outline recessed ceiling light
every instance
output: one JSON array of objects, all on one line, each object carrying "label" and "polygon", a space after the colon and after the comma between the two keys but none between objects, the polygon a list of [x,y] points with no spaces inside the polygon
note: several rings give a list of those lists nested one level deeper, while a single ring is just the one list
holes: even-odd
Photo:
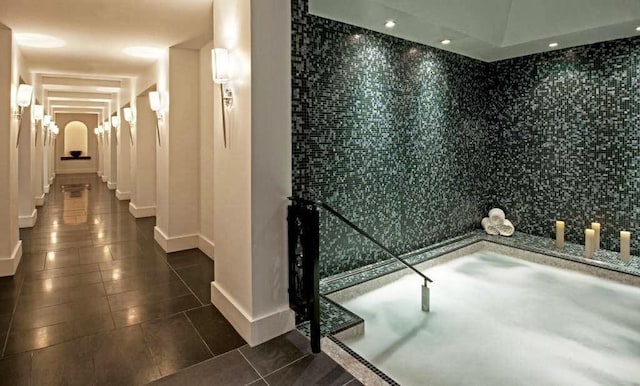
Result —
[{"label": "recessed ceiling light", "polygon": [[142,58],[154,58],[152,59],[159,58],[163,54],[165,50],[161,48],[156,47],[140,46],[134,46],[132,47],[128,47],[122,50],[124,53],[131,56]]},{"label": "recessed ceiling light", "polygon": [[550,43],[549,46],[549,47],[554,48],[558,46],[558,43],[556,42],[552,42],[554,43]]},{"label": "recessed ceiling light", "polygon": [[17,43],[21,46],[41,48],[53,48],[62,47],[66,45],[65,41],[61,39],[49,35],[30,33],[16,33],[15,36]]},{"label": "recessed ceiling light", "polygon": [[385,22],[385,27],[388,28],[394,28],[396,26],[396,22],[395,21],[390,19]]},{"label": "recessed ceiling light", "polygon": [[640,26],[638,26],[637,28],[636,26],[636,31],[640,32]]},{"label": "recessed ceiling light", "polygon": [[441,41],[441,44],[446,45],[450,44],[451,42],[451,40],[447,39],[445,39]]}]

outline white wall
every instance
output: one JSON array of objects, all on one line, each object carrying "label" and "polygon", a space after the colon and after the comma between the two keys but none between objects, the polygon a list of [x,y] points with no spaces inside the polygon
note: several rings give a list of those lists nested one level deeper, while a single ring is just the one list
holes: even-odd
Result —
[{"label": "white wall", "polygon": [[[228,148],[224,148],[220,139],[219,110],[215,118],[214,159],[214,205],[215,281],[212,285],[212,300],[250,345],[256,345],[294,328],[293,312],[288,308],[287,281],[286,226],[286,197],[291,190],[290,172],[290,120],[290,2],[281,0],[237,0],[214,3],[214,45],[230,49],[236,71],[231,86],[235,95],[234,108],[228,112],[230,125],[230,142]],[[217,91],[214,107],[220,103]]]}]

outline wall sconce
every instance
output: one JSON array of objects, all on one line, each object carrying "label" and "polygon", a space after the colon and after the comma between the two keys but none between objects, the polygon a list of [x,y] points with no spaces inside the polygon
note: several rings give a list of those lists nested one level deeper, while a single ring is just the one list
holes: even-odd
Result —
[{"label": "wall sconce", "polygon": [[114,128],[119,128],[120,124],[120,120],[119,116],[112,116],[111,119],[111,126]]},{"label": "wall sconce", "polygon": [[47,136],[48,134],[49,128],[52,122],[51,117],[50,115],[44,115],[42,122],[42,125],[44,129],[44,131],[43,136],[44,134],[43,141],[43,148],[46,144],[46,142],[48,138]]},{"label": "wall sconce", "polygon": [[227,87],[223,87],[230,81],[229,71],[230,73],[229,55],[228,50],[223,48],[214,48],[212,51],[212,76],[214,83],[219,84],[220,86],[220,93],[222,106],[223,137],[224,147],[227,148],[227,138],[226,119],[225,108],[230,109],[233,105],[233,93],[231,89]]},{"label": "wall sconce", "polygon": [[[35,122],[37,123],[42,121],[44,117],[44,109],[42,105],[33,105],[32,110],[32,116]],[[40,130],[36,128],[35,136],[34,147],[37,147],[38,135],[38,134]]]},{"label": "wall sconce", "polygon": [[135,120],[133,112],[131,108],[126,106],[123,110],[124,119],[129,125],[129,130],[131,145],[133,146],[134,144],[132,132],[132,129],[135,125]]},{"label": "wall sconce", "polygon": [[18,108],[15,113],[16,118],[18,118],[18,131],[16,143],[16,148],[19,146],[21,130],[22,122],[22,116],[24,108],[30,106],[31,104],[33,89],[32,85],[24,84],[20,84],[18,88],[16,97]]},{"label": "wall sconce", "polygon": [[151,110],[155,112],[157,117],[156,126],[158,145],[161,146],[161,142],[159,128],[159,123],[163,118],[163,112],[162,108],[163,106],[161,96],[158,91],[153,91],[148,94],[150,106]]},{"label": "wall sconce", "polygon": [[59,129],[56,123],[52,121],[49,126],[49,133],[50,131],[49,140],[49,144],[51,145],[53,141],[57,136],[59,133]]},{"label": "wall sconce", "polygon": [[118,145],[119,130],[118,130],[120,126],[120,117],[116,115],[113,115],[110,120],[110,124],[114,131],[116,141],[116,145]]}]

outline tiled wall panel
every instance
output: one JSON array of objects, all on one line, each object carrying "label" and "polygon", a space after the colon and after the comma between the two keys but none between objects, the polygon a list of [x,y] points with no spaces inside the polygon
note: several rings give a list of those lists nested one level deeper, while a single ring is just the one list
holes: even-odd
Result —
[{"label": "tiled wall panel", "polygon": [[[603,247],[617,251],[619,229],[634,231],[631,253],[640,254],[640,66],[640,37],[545,53],[490,64],[307,14],[307,0],[293,0],[292,72],[293,80],[293,194],[325,201],[399,254],[478,228],[481,217],[491,206],[502,206],[519,231],[552,238],[555,218],[567,221],[568,241],[583,243],[583,228],[596,219],[603,224]],[[364,266],[386,256],[330,216],[322,216],[322,276]]]}]

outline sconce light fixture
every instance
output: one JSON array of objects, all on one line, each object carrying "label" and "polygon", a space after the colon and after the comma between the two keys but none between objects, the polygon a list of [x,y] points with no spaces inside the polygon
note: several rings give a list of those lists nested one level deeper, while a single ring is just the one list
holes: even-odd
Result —
[{"label": "sconce light fixture", "polygon": [[163,118],[163,112],[162,108],[163,106],[161,96],[158,91],[153,91],[148,94],[150,106],[151,110],[155,112],[157,117],[156,126],[157,137],[158,141],[158,145],[161,146],[161,142],[159,128],[159,123]]},{"label": "sconce light fixture", "polygon": [[111,119],[111,126],[114,128],[118,128],[120,125],[120,117],[118,116],[112,116]]},{"label": "sconce light fixture", "polygon": [[24,108],[30,106],[32,98],[33,88],[31,85],[25,84],[20,84],[17,91],[16,100],[18,107],[17,111],[15,113],[16,118],[18,118],[18,131],[16,143],[16,148],[19,146],[21,130],[22,122],[22,116]]},{"label": "sconce light fixture", "polygon": [[49,130],[48,130],[52,122],[51,116],[49,115],[44,115],[42,122],[42,125],[44,129],[43,146],[44,147],[48,138],[48,134]]},{"label": "sconce light fixture", "polygon": [[[33,105],[32,110],[32,116],[34,120],[37,124],[39,122],[41,123],[44,117],[44,109],[42,105]],[[38,146],[37,145],[38,138],[38,134],[40,130],[36,127],[35,136],[34,147]]]},{"label": "sconce light fixture", "polygon": [[233,105],[233,93],[231,89],[227,87],[223,87],[230,81],[230,67],[228,50],[224,48],[214,48],[212,51],[212,78],[215,83],[220,85],[220,93],[222,106],[223,137],[224,147],[227,148],[227,137],[225,106],[229,110]]},{"label": "sconce light fixture", "polygon": [[51,146],[52,142],[59,133],[59,129],[56,123],[52,121],[49,126],[49,130],[48,130],[50,134],[49,137],[49,143]]},{"label": "sconce light fixture", "polygon": [[133,112],[131,108],[126,106],[123,110],[124,120],[129,123],[129,130],[131,145],[134,145],[133,137],[132,133],[132,129],[135,125],[135,120]]}]

